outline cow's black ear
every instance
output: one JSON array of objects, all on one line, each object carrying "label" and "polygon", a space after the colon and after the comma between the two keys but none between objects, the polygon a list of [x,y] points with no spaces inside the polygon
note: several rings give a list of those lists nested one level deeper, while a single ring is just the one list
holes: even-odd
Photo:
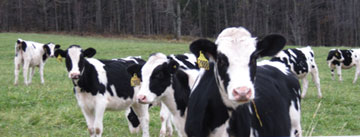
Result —
[{"label": "cow's black ear", "polygon": [[286,39],[282,36],[277,34],[273,34],[265,37],[261,40],[257,42],[256,51],[254,52],[257,57],[273,56],[277,54],[278,52],[282,50],[286,43]]},{"label": "cow's black ear", "polygon": [[66,51],[64,51],[61,49],[57,49],[54,54],[56,58],[57,57],[59,56],[59,55],[63,57],[66,57]]},{"label": "cow's black ear", "polygon": [[189,49],[190,47],[190,51],[197,57],[199,57],[200,53],[200,51],[207,57],[212,58],[214,60],[216,59],[217,53],[217,48],[216,44],[209,40],[205,39],[200,39],[191,43]]},{"label": "cow's black ear", "polygon": [[179,65],[175,60],[171,59],[168,65],[168,68],[169,72],[173,74],[178,70],[179,66]]},{"label": "cow's black ear", "polygon": [[132,75],[136,74],[140,74],[141,70],[141,69],[143,65],[135,64],[131,65],[127,67],[127,72],[131,74]]},{"label": "cow's black ear", "polygon": [[55,46],[55,49],[59,49],[60,47],[59,43],[58,45],[57,43]]},{"label": "cow's black ear", "polygon": [[84,52],[83,52],[85,57],[89,57],[89,58],[93,57],[96,53],[96,50],[93,48],[86,48],[88,49],[84,50]]}]

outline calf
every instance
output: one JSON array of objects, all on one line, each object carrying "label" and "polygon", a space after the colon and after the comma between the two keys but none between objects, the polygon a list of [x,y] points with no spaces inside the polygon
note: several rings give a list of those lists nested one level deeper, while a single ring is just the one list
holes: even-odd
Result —
[{"label": "calf", "polygon": [[[26,85],[30,84],[35,71],[35,67],[39,67],[39,68],[41,83],[44,84],[43,72],[45,63],[48,58],[50,57],[54,57],[54,50],[60,48],[60,45],[55,45],[51,43],[44,44],[31,41],[27,41],[20,39],[18,39],[15,44],[15,55],[14,59],[15,69],[15,76],[14,85],[18,85],[18,77],[21,65],[23,68],[23,73],[24,81],[25,85]],[[28,79],[28,71],[30,67],[30,74]]]},{"label": "calf", "polygon": [[173,55],[167,56],[161,53],[156,53],[151,55],[146,63],[141,70],[142,82],[140,90],[137,96],[138,101],[142,103],[151,103],[159,101],[163,102],[167,106],[173,117],[174,125],[177,131],[179,136],[186,136],[184,129],[186,115],[187,103],[190,92],[191,87],[193,86],[194,82],[197,77],[199,70],[195,63],[196,59],[194,55],[190,54],[178,55]]},{"label": "calf", "polygon": [[66,57],[66,66],[69,78],[71,78],[74,85],[74,90],[77,101],[86,120],[89,132],[91,136],[101,136],[103,131],[103,117],[106,109],[115,110],[124,110],[130,107],[132,107],[134,111],[139,118],[143,134],[144,137],[149,136],[148,125],[149,120],[148,105],[143,105],[136,103],[134,96],[138,90],[139,86],[132,87],[130,84],[131,76],[126,70],[128,61],[120,60],[101,60],[90,58],[95,55],[96,51],[95,49],[91,48],[84,50],[78,45],[72,45],[66,51],[59,49],[54,53],[58,56]]},{"label": "calf", "polygon": [[339,76],[339,80],[342,81],[341,69],[349,69],[353,67],[354,66],[356,66],[356,70],[353,82],[354,84],[357,80],[358,76],[360,72],[360,49],[353,49],[345,50],[335,49],[331,49],[328,54],[327,60],[329,68],[331,69],[331,74],[333,81],[334,79],[334,69],[336,68],[338,76]]},{"label": "calf", "polygon": [[194,42],[190,46],[190,50],[198,57],[204,53],[214,65],[210,65],[209,70],[204,73],[192,92],[189,103],[188,116],[186,126],[187,133],[197,133],[203,131],[198,128],[192,129],[192,127],[199,126],[197,127],[205,126],[197,124],[205,117],[213,117],[209,114],[195,117],[190,116],[197,115],[200,110],[205,112],[215,105],[208,101],[207,106],[201,107],[200,96],[206,96],[217,95],[212,92],[218,92],[225,107],[219,110],[229,109],[230,123],[229,131],[230,135],[239,136],[295,136],[295,133],[301,136],[300,113],[300,88],[299,83],[296,77],[283,63],[270,61],[265,61],[258,64],[256,61],[259,57],[272,56],[278,53],[285,45],[286,40],[281,35],[269,35],[258,41],[244,28],[241,27],[237,28],[227,28],[220,33],[216,41],[216,44],[208,40],[201,39]]},{"label": "calf", "polygon": [[289,49],[283,50],[279,52],[276,56],[271,59],[271,61],[279,61],[283,63],[295,74],[296,74],[299,79],[301,79],[302,83],[302,93],[301,97],[304,98],[306,94],[308,87],[308,82],[307,77],[309,73],[312,75],[312,78],[316,85],[318,93],[318,97],[322,99],[322,95],[320,85],[320,80],[319,75],[318,68],[315,62],[314,53],[310,46],[308,46],[303,48]]}]

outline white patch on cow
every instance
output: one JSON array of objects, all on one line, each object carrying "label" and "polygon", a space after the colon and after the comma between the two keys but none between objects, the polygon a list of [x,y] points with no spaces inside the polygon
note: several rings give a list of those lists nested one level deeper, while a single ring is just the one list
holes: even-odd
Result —
[{"label": "white patch on cow", "polygon": [[106,86],[108,82],[107,81],[107,76],[106,72],[104,68],[105,64],[104,64],[98,60],[93,58],[90,58],[86,59],[88,62],[94,66],[98,74],[98,76],[99,82],[105,86]]},{"label": "white patch on cow", "polygon": [[264,60],[259,62],[258,61],[257,66],[263,66],[267,65],[272,66],[276,68],[286,75],[288,75],[292,73],[286,66],[286,65],[280,62],[274,61]]},{"label": "white patch on cow", "polygon": [[[301,118],[300,103],[299,101],[295,102],[296,101],[291,101],[291,106],[290,104],[289,112],[291,123],[291,129],[290,131],[291,135],[289,136],[294,137],[295,137],[295,134],[294,134],[297,129],[299,135],[301,136],[302,135],[301,124],[300,125]],[[298,110],[296,110],[295,105],[299,106],[298,107]]]},{"label": "white patch on cow", "polygon": [[69,76],[67,77],[71,78],[71,75],[74,74],[80,74],[81,71],[78,65],[80,60],[80,56],[82,52],[81,49],[82,48],[76,47],[72,47],[68,49],[68,55],[71,60],[72,67],[70,71],[69,72]]},{"label": "white patch on cow", "polygon": [[154,69],[158,66],[168,61],[167,57],[165,54],[159,53],[155,53],[157,54],[152,55],[144,65],[142,68],[141,72],[142,76],[142,81],[141,85],[142,85],[138,94],[138,96],[142,95],[146,96],[146,99],[148,101],[143,103],[150,103],[154,102],[157,96],[153,93],[150,90],[150,86],[149,88],[150,82],[150,78],[152,74]]},{"label": "white patch on cow", "polygon": [[228,93],[227,95],[229,100],[236,100],[232,93],[234,89],[242,87],[248,87],[252,92],[250,99],[253,99],[255,95],[254,85],[253,84],[250,77],[250,72],[249,63],[251,55],[256,49],[256,38],[250,36],[252,35],[244,28],[240,27],[238,28],[228,28],[222,31],[219,35],[215,43],[218,45],[217,51],[227,56],[228,61],[229,65],[227,72],[229,75],[230,80],[228,86],[224,87]]},{"label": "white patch on cow", "polygon": [[225,123],[220,126],[216,128],[210,133],[209,137],[227,137],[229,136],[226,130],[227,126],[227,123]]},{"label": "white patch on cow", "polygon": [[136,58],[141,59],[141,56],[129,56],[125,58],[120,58],[127,61],[132,61],[136,63],[137,64],[139,64],[137,60],[136,59]]}]

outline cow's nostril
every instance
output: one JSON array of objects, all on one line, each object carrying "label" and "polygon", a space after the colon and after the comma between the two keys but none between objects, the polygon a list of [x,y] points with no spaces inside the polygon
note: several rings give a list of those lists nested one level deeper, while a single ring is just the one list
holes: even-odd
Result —
[{"label": "cow's nostril", "polygon": [[238,101],[249,101],[251,97],[252,93],[251,89],[247,87],[242,87],[234,89],[232,93],[234,97],[235,100]]},{"label": "cow's nostril", "polygon": [[139,102],[141,103],[145,103],[146,101],[146,96],[144,95],[140,95],[137,97]]}]

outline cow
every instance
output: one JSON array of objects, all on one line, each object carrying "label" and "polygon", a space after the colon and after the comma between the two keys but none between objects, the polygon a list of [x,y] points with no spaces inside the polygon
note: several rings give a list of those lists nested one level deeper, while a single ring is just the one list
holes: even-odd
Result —
[{"label": "cow", "polygon": [[335,49],[331,49],[328,54],[327,61],[328,65],[331,70],[332,81],[333,79],[334,81],[334,68],[335,70],[336,68],[339,79],[339,81],[343,81],[341,73],[341,69],[349,69],[353,67],[354,66],[356,66],[356,69],[354,78],[353,83],[356,83],[358,76],[360,72],[360,49],[351,49],[345,50]]},{"label": "cow", "polygon": [[103,130],[103,122],[102,122],[105,110],[124,110],[130,107],[132,108],[139,119],[143,137],[149,137],[149,122],[148,105],[139,104],[134,97],[139,89],[139,85],[131,85],[131,80],[132,76],[126,70],[129,64],[123,60],[102,60],[91,58],[96,54],[96,50],[92,48],[88,48],[84,50],[78,45],[72,45],[65,50],[60,49],[56,50],[55,55],[65,57],[66,68],[68,72],[68,76],[72,81],[74,86],[73,89],[78,103],[85,118],[90,136],[94,137],[95,136],[101,137]]},{"label": "cow", "polygon": [[[26,41],[19,38],[16,42],[15,45],[15,55],[14,59],[15,69],[14,73],[15,75],[14,85],[18,85],[18,77],[21,66],[23,69],[24,84],[27,85],[31,84],[33,75],[35,71],[35,67],[39,67],[40,78],[41,80],[41,84],[44,84],[44,78],[43,74],[44,68],[46,61],[49,57],[54,57],[54,51],[59,48],[60,48],[60,45],[54,45],[56,44],[49,42],[51,43],[44,44],[32,41]],[[28,72],[30,68],[30,74],[28,79]]]},{"label": "cow", "polygon": [[167,56],[162,53],[155,53],[151,54],[148,60],[138,73],[141,73],[142,81],[140,90],[137,96],[137,100],[141,103],[147,104],[160,101],[167,106],[172,115],[174,125],[177,132],[180,137],[186,136],[184,129],[185,125],[186,111],[187,107],[187,103],[190,92],[190,90],[193,86],[199,72],[199,69],[195,63],[196,59],[194,55],[190,54],[171,55]]},{"label": "cow", "polygon": [[[193,88],[188,104],[188,113],[186,123],[186,132],[196,136],[208,130],[201,128],[206,124],[205,120],[216,118],[207,113],[208,111],[215,110],[221,111],[227,110],[229,119],[227,121],[229,125],[227,133],[231,136],[301,136],[300,111],[300,86],[297,78],[283,63],[265,60],[257,64],[257,58],[276,55],[285,45],[286,41],[283,36],[276,34],[269,35],[259,39],[252,37],[249,31],[242,27],[231,27],[224,30],[220,33],[215,43],[205,39],[200,39],[193,42],[190,46],[190,51],[198,57],[203,55],[208,57],[210,66]],[[215,95],[214,92],[218,92],[218,100],[222,100],[223,108],[211,108],[217,106],[208,100],[210,97],[203,97]],[[227,116],[219,113],[217,118],[223,118]]]},{"label": "cow", "polygon": [[321,91],[319,73],[318,68],[315,62],[314,51],[310,48],[312,47],[309,46],[302,48],[286,49],[281,51],[270,60],[273,61],[279,61],[285,64],[292,72],[296,74],[299,79],[301,79],[302,83],[302,92],[301,97],[304,98],[306,94],[308,87],[308,82],[307,77],[309,73],[312,75],[312,79],[315,84],[317,88],[319,98],[322,98],[322,94]]}]

